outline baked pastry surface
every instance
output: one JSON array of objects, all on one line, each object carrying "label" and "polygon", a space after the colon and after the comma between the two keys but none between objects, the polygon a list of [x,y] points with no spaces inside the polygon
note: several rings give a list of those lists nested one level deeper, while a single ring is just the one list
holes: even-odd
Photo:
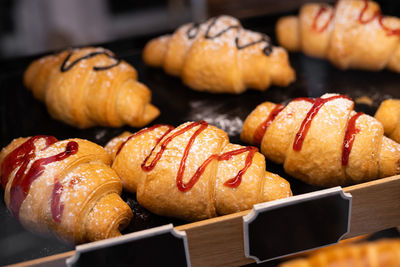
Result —
[{"label": "baked pastry surface", "polygon": [[400,99],[388,99],[383,101],[379,107],[374,117],[381,122],[384,128],[385,135],[399,143],[400,141]]}]

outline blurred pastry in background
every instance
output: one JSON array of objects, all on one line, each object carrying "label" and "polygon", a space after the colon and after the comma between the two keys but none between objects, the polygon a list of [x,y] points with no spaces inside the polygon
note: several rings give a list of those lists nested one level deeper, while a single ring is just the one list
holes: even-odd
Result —
[{"label": "blurred pastry in background", "polygon": [[181,77],[184,84],[195,90],[216,93],[228,93],[239,94],[250,88],[263,91],[272,85],[287,86],[295,80],[295,73],[289,63],[288,55],[285,49],[272,45],[270,38],[263,34],[244,29],[236,18],[228,16],[220,16],[211,18],[202,24],[192,23],[186,24],[180,27],[171,35],[165,35],[149,41],[143,50],[143,58],[145,63],[154,67],[162,67],[168,74]]},{"label": "blurred pastry in background", "polygon": [[341,69],[360,69],[378,71],[385,68],[400,73],[400,19],[396,17],[383,16],[377,3],[373,1],[361,0],[339,0],[334,7],[320,3],[310,3],[302,6],[298,16],[288,16],[280,18],[276,26],[276,33],[279,44],[292,52],[301,51],[310,56],[329,60],[334,65]]},{"label": "blurred pastry in background", "polygon": [[376,119],[381,122],[384,128],[385,135],[399,143],[400,141],[400,99],[387,99],[381,103],[375,115]]},{"label": "blurred pastry in background", "polygon": [[382,240],[368,242],[339,244],[320,249],[309,254],[307,254],[307,257],[303,257],[285,262],[279,265],[279,267],[317,267],[340,266],[356,266],[391,267],[396,267],[400,266],[400,239],[380,239]]}]

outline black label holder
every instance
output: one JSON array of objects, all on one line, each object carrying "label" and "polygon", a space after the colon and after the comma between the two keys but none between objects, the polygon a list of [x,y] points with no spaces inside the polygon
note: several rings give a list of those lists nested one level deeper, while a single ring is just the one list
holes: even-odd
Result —
[{"label": "black label holder", "polygon": [[[341,186],[330,188],[287,198],[254,205],[252,211],[243,217],[244,245],[245,253],[245,257],[254,259],[257,263],[261,263],[280,258],[326,246],[337,243],[350,231],[352,197],[350,193],[344,193]],[[249,226],[256,221],[260,214],[276,211],[293,207],[297,205],[302,205],[313,202],[316,203],[324,199],[330,199],[337,202],[338,198],[343,200],[343,205],[337,208],[337,212],[340,220],[344,222],[341,225],[341,231],[337,237],[332,237],[330,241],[323,243],[321,243],[317,246],[312,246],[300,249],[288,250],[283,253],[277,251],[270,253],[255,255],[252,245],[257,244],[257,242],[252,242],[250,235],[256,236],[259,240],[263,239],[262,243],[266,241],[270,237],[259,232],[251,233]],[[259,241],[257,245],[261,245]],[[262,250],[266,250],[263,247]]]},{"label": "black label holder", "polygon": [[162,235],[167,235],[169,234],[178,239],[182,239],[183,244],[184,248],[184,252],[186,259],[186,266],[191,266],[187,237],[185,231],[179,231],[174,229],[172,224],[161,226],[128,234],[121,236],[98,241],[76,246],[75,255],[71,257],[66,259],[66,264],[68,267],[75,266],[80,266],[79,261],[82,255],[98,250],[105,249],[111,247],[118,246],[151,238]]}]

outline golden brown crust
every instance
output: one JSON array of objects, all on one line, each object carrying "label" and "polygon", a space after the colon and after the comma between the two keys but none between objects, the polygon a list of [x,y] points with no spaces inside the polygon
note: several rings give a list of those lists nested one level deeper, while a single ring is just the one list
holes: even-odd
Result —
[{"label": "golden brown crust", "polygon": [[280,267],[310,267],[345,266],[360,266],[383,267],[396,267],[400,265],[400,239],[384,239],[373,242],[366,242],[358,244],[343,244],[335,245],[321,249],[305,258],[300,258],[288,261],[280,265]]},{"label": "golden brown crust", "polygon": [[[63,159],[44,165],[44,170],[32,183],[28,188],[27,196],[23,201],[18,212],[13,214],[17,216],[24,227],[34,232],[45,234],[51,233],[64,240],[76,243],[80,243],[113,237],[120,234],[119,231],[125,227],[132,217],[132,212],[128,205],[119,197],[122,187],[119,177],[109,166],[111,159],[103,148],[91,142],[80,139],[72,139],[56,142],[47,147],[44,143],[46,139],[42,137],[34,140],[34,157],[27,161],[27,173],[34,170],[35,164],[44,159],[52,157],[61,153],[66,153],[68,144],[77,143],[77,151]],[[11,191],[16,185],[12,185],[17,176],[17,172],[23,165],[16,166],[8,176],[4,178],[5,170],[11,166],[9,161],[5,161],[11,152],[30,139],[26,138],[19,138],[12,142],[0,152],[0,165],[2,169],[2,181],[8,179],[5,188],[5,201],[8,208],[12,211],[18,200],[18,195],[12,195]],[[25,175],[24,182],[29,179]],[[59,202],[55,201],[57,194]]]},{"label": "golden brown crust", "polygon": [[388,99],[383,101],[379,107],[375,115],[376,119],[381,122],[384,128],[385,135],[397,142],[400,142],[400,99]]},{"label": "golden brown crust", "polygon": [[81,128],[85,128],[98,125],[117,127],[127,124],[136,127],[143,127],[159,115],[158,109],[150,104],[151,92],[146,86],[137,81],[137,72],[133,67],[124,61],[117,60],[110,51],[99,47],[85,47],[87,48],[68,50],[41,58],[31,63],[24,75],[24,83],[28,89],[32,90],[34,96],[46,104],[51,116],[71,125]]},{"label": "golden brown crust", "polygon": [[[159,126],[149,131],[145,129],[131,137],[122,147],[120,142],[111,140],[107,146],[109,151],[120,150],[113,163],[112,167],[120,176],[127,191],[137,192],[138,202],[151,211],[161,215],[177,217],[187,220],[198,220],[249,209],[256,203],[287,197],[291,195],[290,186],[283,178],[265,171],[265,159],[260,153],[256,152],[237,187],[229,187],[223,184],[236,175],[245,165],[246,160],[250,152],[246,151],[233,156],[226,160],[219,160],[215,158],[207,165],[197,181],[191,189],[184,192],[177,187],[178,172],[184,152],[190,139],[201,126],[193,127],[179,136],[173,137],[178,132],[193,124],[188,122],[173,130],[166,126]],[[227,134],[218,128],[208,125],[195,139],[193,144],[188,153],[182,181],[187,184],[203,163],[213,155],[222,155],[245,147],[229,143]],[[142,164],[148,156],[147,166],[152,162],[163,147],[163,141],[172,138],[153,170],[147,171],[143,170]],[[120,136],[115,140],[121,140]]]},{"label": "golden brown crust", "polygon": [[298,17],[284,17],[279,20],[276,27],[276,33],[280,44],[291,51],[301,51],[310,56],[327,59],[339,68],[344,69],[350,68],[377,71],[386,67],[394,71],[400,72],[400,19],[395,17],[382,17],[379,6],[376,2],[359,0],[341,0],[333,7],[323,4],[313,3],[302,5]]},{"label": "golden brown crust", "polygon": [[296,52],[300,50],[301,46],[300,39],[300,35],[298,30],[299,24],[298,26],[299,20],[297,16],[287,16],[281,18],[277,21],[276,28],[278,43],[291,52]]},{"label": "golden brown crust", "polygon": [[[163,67],[168,74],[182,77],[183,83],[196,90],[217,93],[241,93],[248,88],[260,90],[265,90],[271,85],[288,86],[295,78],[295,74],[289,63],[287,52],[282,47],[272,47],[269,39],[261,34],[243,29],[237,19],[227,16],[221,16],[217,18],[211,18],[206,22],[199,25],[189,24],[182,25],[171,35],[162,36],[152,40],[144,47],[143,58],[146,64],[155,67]],[[273,49],[269,55],[268,49]]]},{"label": "golden brown crust", "polygon": [[[350,119],[357,113],[353,111],[354,102],[346,98],[339,98],[326,102],[316,114],[306,135],[302,148],[298,151],[294,149],[294,139],[313,104],[304,100],[290,102],[275,118],[263,134],[261,142],[261,152],[268,158],[275,162],[284,164],[285,171],[291,175],[308,183],[321,186],[346,185],[394,175],[400,173],[400,144],[393,141],[383,136],[383,127],[376,119],[364,114],[356,118],[355,125],[356,132],[347,163],[343,164],[343,150],[345,135]],[[257,129],[270,115],[277,104],[266,102],[261,104],[246,118],[241,135],[242,141],[256,145],[255,136]],[[335,95],[327,94],[320,98],[327,98]]]}]

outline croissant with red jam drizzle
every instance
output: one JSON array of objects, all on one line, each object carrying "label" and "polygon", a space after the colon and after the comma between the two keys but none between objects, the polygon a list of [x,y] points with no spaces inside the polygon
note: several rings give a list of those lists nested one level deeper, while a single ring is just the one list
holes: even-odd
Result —
[{"label": "croissant with red jam drizzle", "polygon": [[114,159],[112,167],[118,174],[122,181],[124,189],[131,192],[136,192],[139,203],[152,212],[161,215],[179,218],[192,221],[204,219],[249,209],[256,203],[287,197],[292,194],[288,182],[275,174],[265,171],[265,157],[259,153],[255,147],[245,147],[230,143],[226,132],[202,121],[185,123],[176,128],[168,125],[156,125],[142,130],[134,134],[126,133],[113,139],[107,144],[106,149]]},{"label": "croissant with red jam drizzle", "polygon": [[310,56],[327,59],[340,69],[361,69],[375,71],[385,68],[400,73],[400,18],[382,15],[378,4],[374,1],[360,0],[339,0],[334,7],[320,3],[309,3],[302,6],[298,16],[286,16],[278,20],[276,27],[278,43],[290,51],[301,51]]},{"label": "croissant with red jam drizzle", "polygon": [[19,138],[14,140],[0,152],[1,184],[5,191],[4,195],[5,203],[10,211],[20,222],[25,228],[40,234],[53,234],[62,240],[77,243],[99,240],[120,235],[120,231],[128,224],[132,216],[132,212],[128,205],[120,198],[122,187],[119,177],[110,167],[111,159],[103,148],[91,142],[80,139],[72,139],[60,141],[51,136],[36,136],[28,138]]},{"label": "croissant with red jam drizzle", "polygon": [[287,173],[307,183],[322,186],[329,186],[353,184],[398,174],[400,173],[400,144],[384,136],[383,125],[374,118],[363,113],[354,111],[354,102],[345,95],[327,94],[315,99],[305,98],[298,98],[293,100],[286,106],[269,102],[262,103],[246,118],[241,135],[241,140],[261,147],[261,152],[268,158],[277,163],[284,164],[284,168]]}]

